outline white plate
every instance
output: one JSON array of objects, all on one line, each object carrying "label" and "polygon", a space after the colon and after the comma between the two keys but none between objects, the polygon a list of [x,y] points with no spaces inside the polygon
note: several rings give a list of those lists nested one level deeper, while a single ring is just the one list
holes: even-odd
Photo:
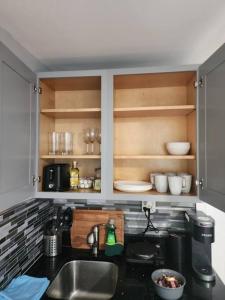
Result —
[{"label": "white plate", "polygon": [[152,189],[152,184],[148,182],[142,181],[115,181],[114,184],[114,188],[120,191],[127,192],[144,192]]}]

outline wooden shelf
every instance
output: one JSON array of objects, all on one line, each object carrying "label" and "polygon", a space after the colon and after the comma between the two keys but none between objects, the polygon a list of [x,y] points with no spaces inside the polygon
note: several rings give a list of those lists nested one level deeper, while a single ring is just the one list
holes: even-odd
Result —
[{"label": "wooden shelf", "polygon": [[195,155],[116,155],[115,154],[114,159],[120,160],[125,159],[129,160],[130,159],[145,160],[143,159],[152,160],[174,160],[172,159],[179,160],[195,160]]},{"label": "wooden shelf", "polygon": [[68,159],[72,160],[70,159],[101,159],[101,156],[99,155],[43,155],[39,158],[46,160],[55,159],[67,160]]},{"label": "wooden shelf", "polygon": [[100,191],[95,191],[95,190],[91,188],[89,189],[80,188],[77,190],[71,190],[64,192],[67,193],[72,193],[76,194],[83,193],[98,193],[98,194],[102,192]]},{"label": "wooden shelf", "polygon": [[[170,193],[169,192],[165,193],[160,193],[155,190],[151,190],[149,191],[136,193],[134,192],[124,192],[114,189],[113,192],[115,194],[124,195],[122,194],[136,195],[134,194],[143,195],[149,195],[168,196],[179,197],[175,195],[173,195]],[[180,197],[191,196],[196,196],[196,194],[194,193],[190,193],[186,194],[182,194],[178,196]]]},{"label": "wooden shelf", "polygon": [[80,108],[78,109],[43,109],[42,108],[41,113],[53,118],[65,119],[66,118],[99,118],[101,114],[101,109],[99,108]]},{"label": "wooden shelf", "polygon": [[189,114],[194,111],[195,111],[195,105],[173,105],[171,106],[159,106],[139,107],[130,107],[118,108],[114,108],[114,116],[117,117],[140,117],[161,116],[184,116]]}]

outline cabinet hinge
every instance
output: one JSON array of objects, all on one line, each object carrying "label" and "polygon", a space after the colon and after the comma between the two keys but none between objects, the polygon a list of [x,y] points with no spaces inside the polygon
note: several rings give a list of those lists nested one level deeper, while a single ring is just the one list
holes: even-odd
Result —
[{"label": "cabinet hinge", "polygon": [[41,182],[41,176],[37,176],[37,177],[33,175],[32,178],[33,187],[36,183],[37,181],[38,183]]},{"label": "cabinet hinge", "polygon": [[43,88],[34,86],[34,89],[33,89],[35,93],[42,94],[42,89]]},{"label": "cabinet hinge", "polygon": [[197,187],[199,186],[202,191],[204,188],[204,179],[202,178],[198,180],[198,178],[195,183]]},{"label": "cabinet hinge", "polygon": [[201,79],[194,81],[194,86],[195,88],[199,87],[203,87],[204,83],[203,82],[203,78],[199,78]]},{"label": "cabinet hinge", "polygon": [[42,88],[40,86],[38,89],[38,93],[41,94],[42,94]]}]

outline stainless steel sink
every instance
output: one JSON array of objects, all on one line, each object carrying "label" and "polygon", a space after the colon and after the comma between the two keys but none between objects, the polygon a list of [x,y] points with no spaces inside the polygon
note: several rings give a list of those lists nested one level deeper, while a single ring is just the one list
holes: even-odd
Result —
[{"label": "stainless steel sink", "polygon": [[115,292],[118,276],[118,268],[115,264],[107,262],[89,261],[84,261],[78,260],[66,263],[59,272],[54,280],[49,287],[47,291],[47,295],[51,298],[57,299],[74,300],[72,299],[81,300],[88,299],[90,300],[111,299]]}]

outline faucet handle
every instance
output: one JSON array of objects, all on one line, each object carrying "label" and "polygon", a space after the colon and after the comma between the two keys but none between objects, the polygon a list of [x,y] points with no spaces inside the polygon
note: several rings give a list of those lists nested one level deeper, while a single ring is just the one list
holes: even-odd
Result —
[{"label": "faucet handle", "polygon": [[94,233],[92,232],[90,232],[87,237],[87,242],[91,247],[94,243]]},{"label": "faucet handle", "polygon": [[98,242],[99,226],[101,226],[97,224],[93,226],[90,233],[87,236],[87,243],[91,246],[89,247],[93,247],[94,244],[98,243]]}]

